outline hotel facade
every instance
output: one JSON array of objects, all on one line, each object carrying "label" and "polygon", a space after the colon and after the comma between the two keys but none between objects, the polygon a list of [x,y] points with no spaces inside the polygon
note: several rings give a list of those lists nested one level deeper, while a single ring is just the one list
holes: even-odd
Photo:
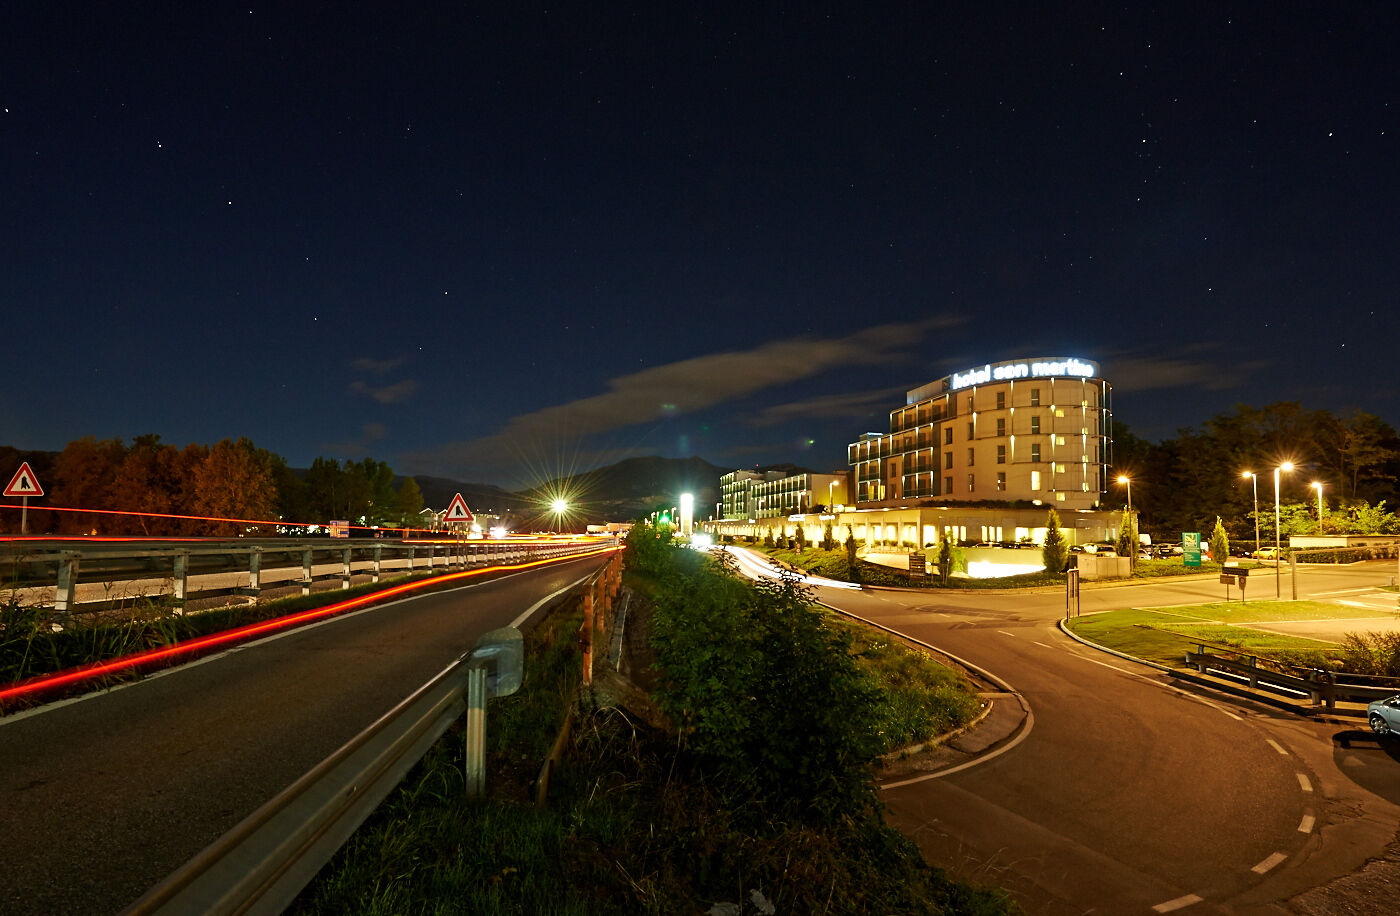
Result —
[{"label": "hotel facade", "polygon": [[924,499],[937,499],[941,505],[966,501],[1030,501],[1064,510],[1095,509],[1105,489],[1107,468],[1111,463],[1111,390],[1094,363],[1074,358],[1049,357],[988,364],[956,373],[907,392],[905,404],[890,411],[889,432],[868,432],[847,448],[857,507],[893,507]]},{"label": "hotel facade", "polygon": [[842,492],[833,498],[818,495],[819,487],[805,486],[805,504],[829,503],[820,513],[803,512],[803,496],[759,506],[753,494],[760,487],[788,492],[794,488],[779,480],[744,480],[759,475],[738,470],[722,479],[726,495],[715,533],[761,538],[766,530],[791,537],[799,524],[813,538],[829,523],[840,540],[849,533],[864,545],[891,544],[912,548],[928,546],[947,536],[958,542],[1043,542],[1048,508],[1055,508],[1069,543],[1085,543],[1116,538],[1119,513],[1100,509],[1112,461],[1111,388],[1092,361],[1063,357],[1041,357],[986,364],[953,374],[908,391],[903,405],[891,409],[888,432],[867,432],[848,446],[849,471],[842,485],[823,485]]}]

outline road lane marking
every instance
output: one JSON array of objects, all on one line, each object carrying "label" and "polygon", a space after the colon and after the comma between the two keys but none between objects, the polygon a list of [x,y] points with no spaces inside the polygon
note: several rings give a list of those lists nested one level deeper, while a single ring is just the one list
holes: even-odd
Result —
[{"label": "road lane marking", "polygon": [[1039,641],[1035,641],[1036,646],[1037,645],[1053,651],[1055,650],[1055,647],[1049,645]]},{"label": "road lane marking", "polygon": [[1305,793],[1313,793],[1313,788],[1309,779],[1305,774],[1299,773],[1295,773],[1296,776],[1300,785],[1301,790]]},{"label": "road lane marking", "polygon": [[1289,752],[1273,739],[1266,739],[1267,743],[1275,749],[1281,756],[1288,756]]},{"label": "road lane marking", "polygon": [[999,630],[995,631],[1001,634],[1006,636],[1015,638],[1015,634],[1003,630]]},{"label": "road lane marking", "polygon": [[1155,912],[1162,913],[1168,913],[1201,902],[1203,898],[1194,894],[1190,894],[1156,905],[1152,908]]},{"label": "road lane marking", "polygon": [[1360,588],[1355,588],[1315,592],[1310,593],[1312,597],[1331,596],[1349,594],[1356,594],[1369,592],[1374,590],[1374,587],[1362,587]]},{"label": "road lane marking", "polygon": [[1284,854],[1276,852],[1253,867],[1252,871],[1261,875],[1269,871],[1286,860],[1288,858]]},{"label": "road lane marking", "polygon": [[1298,828],[1298,832],[1307,833],[1311,833],[1315,824],[1315,817],[1310,814],[1304,814]]}]

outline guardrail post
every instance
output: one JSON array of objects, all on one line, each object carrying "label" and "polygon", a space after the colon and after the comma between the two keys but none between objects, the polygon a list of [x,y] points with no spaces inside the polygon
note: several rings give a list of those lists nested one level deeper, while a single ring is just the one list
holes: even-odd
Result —
[{"label": "guardrail post", "polygon": [[260,593],[260,570],[262,551],[262,547],[255,547],[250,550],[249,559],[249,582],[248,591],[255,600]]},{"label": "guardrail post", "polygon": [[75,595],[78,578],[79,553],[74,552],[63,552],[59,554],[56,580],[57,584],[54,609],[62,618],[62,623],[66,626],[70,618],[71,610],[76,603]]},{"label": "guardrail post", "polygon": [[467,671],[465,759],[465,788],[468,796],[477,797],[484,793],[485,781],[484,747],[485,743],[485,719],[487,671],[485,667],[469,667]]},{"label": "guardrail post", "polygon": [[427,548],[427,570],[431,573],[434,568],[435,564],[436,546],[430,544]]},{"label": "guardrail post", "polygon": [[313,552],[310,548],[302,550],[302,562],[303,576],[301,584],[303,596],[310,595],[313,581]]},{"label": "guardrail post", "polygon": [[1258,678],[1257,677],[1257,656],[1249,656],[1250,664],[1249,683],[1250,689],[1257,689]]},{"label": "guardrail post", "polygon": [[583,597],[583,620],[580,630],[579,641],[582,652],[582,682],[584,686],[591,686],[592,680],[592,649],[594,629],[594,618],[593,587],[590,583]]},{"label": "guardrail post", "polygon": [[373,567],[372,582],[377,584],[380,580],[382,549],[383,544],[375,544],[373,552]]},{"label": "guardrail post", "polygon": [[413,571],[415,566],[416,547],[410,545],[408,548],[408,558],[407,569],[410,574]]},{"label": "guardrail post", "polygon": [[347,547],[343,549],[342,590],[347,590],[351,587],[352,571],[352,548]]},{"label": "guardrail post", "polygon": [[182,609],[187,598],[189,555],[188,551],[180,551],[174,554],[172,576],[173,599]]}]

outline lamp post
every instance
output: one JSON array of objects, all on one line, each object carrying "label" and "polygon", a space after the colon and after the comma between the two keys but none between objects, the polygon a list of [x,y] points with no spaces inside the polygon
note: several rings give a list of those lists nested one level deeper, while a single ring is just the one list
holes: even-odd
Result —
[{"label": "lamp post", "polygon": [[551,504],[551,508],[555,516],[555,523],[556,533],[559,533],[562,516],[567,511],[567,502],[561,498],[556,498]]},{"label": "lamp post", "polygon": [[1127,509],[1130,515],[1132,510],[1131,503],[1131,478],[1125,475],[1121,475],[1117,478],[1117,482],[1126,486],[1127,490]]},{"label": "lamp post", "polygon": [[1324,511],[1323,496],[1323,482],[1315,481],[1309,485],[1317,491],[1318,503],[1318,532],[1320,536],[1323,532],[1323,515]]},{"label": "lamp post", "polygon": [[1255,525],[1255,544],[1254,551],[1257,553],[1260,547],[1260,538],[1257,487],[1257,475],[1251,471],[1244,471],[1242,477],[1252,480],[1253,486],[1254,515]]},{"label": "lamp post", "polygon": [[1274,469],[1273,475],[1275,494],[1275,522],[1276,550],[1274,559],[1276,574],[1276,598],[1281,597],[1281,575],[1280,571],[1281,555],[1281,522],[1280,499],[1280,471],[1293,471],[1293,466],[1291,462],[1285,462]]}]

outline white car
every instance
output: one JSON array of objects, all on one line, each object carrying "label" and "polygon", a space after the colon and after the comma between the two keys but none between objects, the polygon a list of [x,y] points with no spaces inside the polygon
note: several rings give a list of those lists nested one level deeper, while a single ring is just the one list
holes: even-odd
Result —
[{"label": "white car", "polygon": [[1400,695],[1374,701],[1368,704],[1368,722],[1373,732],[1380,736],[1388,736],[1400,729]]}]

